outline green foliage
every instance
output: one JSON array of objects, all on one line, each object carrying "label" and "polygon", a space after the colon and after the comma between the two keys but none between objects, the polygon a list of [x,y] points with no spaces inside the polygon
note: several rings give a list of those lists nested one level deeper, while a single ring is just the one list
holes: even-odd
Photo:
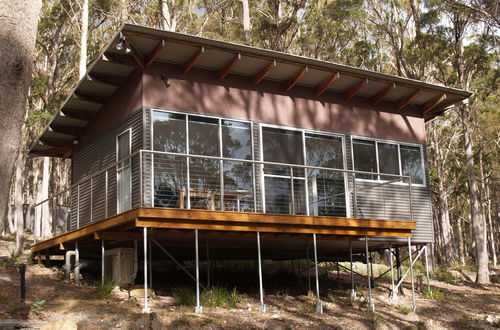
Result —
[{"label": "green foliage", "polygon": [[[241,299],[237,293],[236,288],[230,291],[225,288],[221,287],[211,287],[206,290],[203,290],[200,295],[200,302],[202,306],[209,307],[235,308],[241,300]],[[196,306],[196,292],[193,288],[187,287],[181,287],[174,290],[173,295],[180,305],[187,306]]]},{"label": "green foliage", "polygon": [[431,276],[432,278],[441,282],[449,283],[453,283],[459,280],[444,267],[440,266],[438,266],[434,271]]},{"label": "green foliage", "polygon": [[365,313],[365,317],[369,324],[370,324],[373,326],[375,326],[381,322],[382,320],[381,316],[378,313],[370,311],[368,311]]},{"label": "green foliage", "polygon": [[112,291],[116,285],[113,281],[107,278],[106,277],[103,283],[101,283],[101,281],[96,282],[96,291],[98,295],[101,299],[109,299],[111,296]]},{"label": "green foliage", "polygon": [[6,294],[0,293],[0,306],[4,305],[9,302],[9,296]]},{"label": "green foliage", "polygon": [[34,302],[33,302],[30,307],[30,312],[35,314],[38,315],[43,308],[46,302],[46,300],[38,300]]},{"label": "green foliage", "polygon": [[423,291],[423,296],[427,299],[439,300],[442,301],[446,299],[445,293],[437,288],[434,287],[430,289],[431,290],[425,289]]},{"label": "green foliage", "polygon": [[398,305],[397,308],[398,311],[405,315],[406,315],[412,312],[412,308],[402,305]]}]

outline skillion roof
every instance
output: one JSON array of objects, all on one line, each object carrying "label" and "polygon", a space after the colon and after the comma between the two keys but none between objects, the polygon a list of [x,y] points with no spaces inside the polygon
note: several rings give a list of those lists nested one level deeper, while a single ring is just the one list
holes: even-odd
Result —
[{"label": "skillion roof", "polygon": [[166,62],[182,65],[184,74],[188,72],[194,67],[203,68],[215,71],[221,81],[229,74],[248,76],[255,86],[265,79],[283,82],[283,88],[287,91],[297,85],[311,87],[311,97],[327,93],[336,93],[348,100],[355,96],[367,97],[374,106],[383,101],[392,103],[397,110],[403,111],[406,106],[420,107],[424,118],[429,119],[439,115],[450,106],[471,96],[471,92],[345,65],[232,43],[125,23],[109,42],[100,55],[88,68],[86,75],[76,84],[46,129],[30,149],[30,156],[70,157],[72,149],[80,134],[102,109],[117,90],[135,70],[141,70],[156,62]]}]

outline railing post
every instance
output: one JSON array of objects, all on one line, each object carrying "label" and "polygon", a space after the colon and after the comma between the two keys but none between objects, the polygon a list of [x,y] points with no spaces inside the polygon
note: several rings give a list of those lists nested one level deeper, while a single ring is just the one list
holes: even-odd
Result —
[{"label": "railing post", "polygon": [[413,221],[413,211],[412,190],[412,180],[410,175],[409,180],[409,199],[410,217],[410,221]]},{"label": "railing post", "polygon": [[142,150],[139,150],[139,179],[140,193],[139,206],[144,206],[143,203],[143,172],[142,167],[143,163],[142,158]]},{"label": "railing post", "polygon": [[[224,203],[224,167],[223,160],[220,160],[220,192],[220,210],[223,211],[224,211],[225,208]],[[239,212],[239,209],[238,210]]]},{"label": "railing post", "polygon": [[357,215],[357,211],[358,205],[357,200],[356,183],[356,175],[357,174],[353,173],[353,203],[354,201],[353,210],[354,216],[356,219]]},{"label": "railing post", "polygon": [[81,227],[80,226],[80,185],[78,185],[77,188],[77,228]]},{"label": "railing post", "polygon": [[105,173],[105,219],[109,218],[108,217],[108,170],[106,170]]},{"label": "railing post", "polygon": [[295,198],[294,187],[293,171],[293,167],[291,166],[290,165],[290,169],[291,187],[291,194],[292,210],[292,214],[296,214]]},{"label": "railing post", "polygon": [[91,178],[90,181],[90,222],[94,221],[93,220],[93,178]]},{"label": "railing post", "polygon": [[187,182],[186,187],[187,191],[186,192],[187,203],[187,208],[190,209],[191,209],[190,190],[190,157],[187,157],[186,160],[186,180]]}]

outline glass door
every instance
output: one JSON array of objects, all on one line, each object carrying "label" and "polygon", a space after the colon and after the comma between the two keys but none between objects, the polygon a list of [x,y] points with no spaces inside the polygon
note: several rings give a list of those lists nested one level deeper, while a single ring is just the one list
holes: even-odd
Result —
[{"label": "glass door", "polygon": [[130,209],[131,209],[131,162],[130,158],[122,160],[131,154],[131,128],[117,136],[116,144],[116,148],[117,161],[119,161],[116,168],[117,172],[117,213],[121,213]]}]

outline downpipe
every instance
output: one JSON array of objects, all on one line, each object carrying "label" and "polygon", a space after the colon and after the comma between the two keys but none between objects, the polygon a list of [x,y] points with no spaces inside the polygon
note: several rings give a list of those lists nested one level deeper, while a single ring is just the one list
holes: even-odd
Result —
[{"label": "downpipe", "polygon": [[83,268],[87,267],[89,265],[85,262],[81,262],[83,263],[78,263],[75,265],[74,272],[74,277],[75,285],[80,286],[80,270]]},{"label": "downpipe", "polygon": [[63,267],[63,268],[65,272],[65,282],[68,283],[70,282],[71,278],[70,279],[71,271],[71,257],[74,256],[75,256],[75,264],[76,266],[79,262],[79,254],[78,250],[73,250],[71,251],[67,251],[65,255],[65,264]]}]

